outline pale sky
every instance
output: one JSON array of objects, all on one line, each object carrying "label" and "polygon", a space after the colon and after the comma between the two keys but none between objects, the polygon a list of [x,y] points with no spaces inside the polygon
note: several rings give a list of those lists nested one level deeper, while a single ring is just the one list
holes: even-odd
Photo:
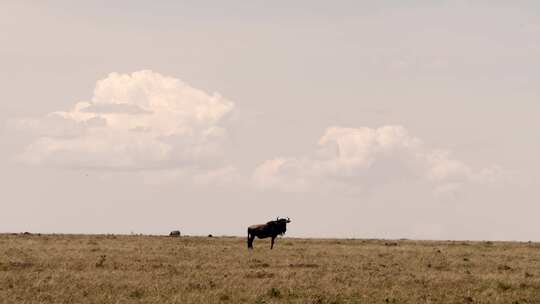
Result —
[{"label": "pale sky", "polygon": [[292,219],[287,236],[305,237],[526,240],[540,241],[540,40],[540,3],[536,1],[296,1],[159,1],[1,1],[0,6],[0,82],[0,167],[1,195],[0,232],[85,233],[128,233],[165,234],[176,229],[191,235],[245,235],[246,226],[286,215]]}]

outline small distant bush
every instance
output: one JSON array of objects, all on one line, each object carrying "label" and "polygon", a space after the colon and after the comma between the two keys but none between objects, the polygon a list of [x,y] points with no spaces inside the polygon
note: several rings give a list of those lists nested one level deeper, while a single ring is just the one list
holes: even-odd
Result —
[{"label": "small distant bush", "polygon": [[281,297],[281,293],[279,289],[277,288],[271,287],[273,288],[269,289],[267,293],[269,297],[274,298],[279,298]]},{"label": "small distant bush", "polygon": [[144,295],[143,291],[137,289],[137,290],[132,291],[129,295],[130,299],[131,298],[141,299]]},{"label": "small distant bush", "polygon": [[498,282],[497,286],[500,290],[505,291],[510,290],[512,287],[512,285],[508,283],[502,282]]}]

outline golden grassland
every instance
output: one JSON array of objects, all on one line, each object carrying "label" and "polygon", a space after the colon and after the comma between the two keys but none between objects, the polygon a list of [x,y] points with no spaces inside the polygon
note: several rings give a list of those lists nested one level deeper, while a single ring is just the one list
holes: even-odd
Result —
[{"label": "golden grassland", "polygon": [[0,235],[0,303],[540,303],[540,244],[532,243],[440,241],[307,239],[279,238],[273,250],[269,250],[269,240],[255,240],[255,250],[247,251],[245,238],[227,237],[190,237],[91,235]]}]

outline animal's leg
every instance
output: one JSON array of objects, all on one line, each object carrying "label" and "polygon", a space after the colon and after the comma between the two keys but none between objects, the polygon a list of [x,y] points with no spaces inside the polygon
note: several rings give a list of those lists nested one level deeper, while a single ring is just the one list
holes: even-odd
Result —
[{"label": "animal's leg", "polygon": [[271,240],[271,249],[273,249],[275,237],[272,237]]},{"label": "animal's leg", "polygon": [[251,247],[249,248],[253,249],[253,242],[255,238],[255,235],[252,234],[250,237],[250,245]]},{"label": "animal's leg", "polygon": [[248,245],[248,249],[253,249],[253,242],[255,238],[255,235],[251,233],[248,230],[248,237],[247,241]]},{"label": "animal's leg", "polygon": [[252,246],[252,242],[251,235],[248,230],[247,241],[247,243],[248,249],[252,249],[253,248]]}]

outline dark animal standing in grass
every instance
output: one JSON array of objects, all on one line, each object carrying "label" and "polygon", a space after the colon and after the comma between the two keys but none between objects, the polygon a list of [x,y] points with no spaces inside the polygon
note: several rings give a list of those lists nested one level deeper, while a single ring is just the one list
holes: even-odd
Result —
[{"label": "dark animal standing in grass", "polygon": [[280,219],[279,217],[274,221],[270,221],[265,224],[253,225],[248,227],[248,232],[247,241],[248,249],[253,249],[253,240],[257,237],[261,239],[271,237],[271,250],[274,244],[275,238],[279,235],[284,235],[286,231],[286,224],[291,222],[289,218],[285,219],[284,218]]},{"label": "dark animal standing in grass", "polygon": [[178,230],[173,230],[175,231],[171,231],[169,235],[169,236],[174,237],[180,237],[181,235],[180,231]]}]

